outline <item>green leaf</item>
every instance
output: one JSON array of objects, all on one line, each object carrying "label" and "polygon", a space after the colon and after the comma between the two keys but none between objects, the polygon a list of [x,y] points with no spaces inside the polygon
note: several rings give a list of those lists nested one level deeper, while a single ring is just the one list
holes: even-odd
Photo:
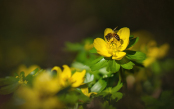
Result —
[{"label": "green leaf", "polygon": [[92,71],[98,70],[106,66],[107,66],[108,62],[108,60],[107,60],[103,57],[102,56],[98,58],[92,62],[91,61],[91,66],[90,67]]},{"label": "green leaf", "polygon": [[121,89],[123,85],[123,82],[122,84],[120,79],[117,85],[118,86],[113,87],[112,92],[113,93],[114,93]]},{"label": "green leaf", "polygon": [[93,65],[97,63],[102,59],[105,57],[101,56],[91,62],[91,65]]},{"label": "green leaf", "polygon": [[115,88],[109,87],[97,95],[100,95],[98,96],[102,95],[102,96],[107,98],[105,99],[109,98],[108,99],[112,98],[110,99],[116,99],[117,97],[117,101],[121,99],[123,95],[121,92],[116,92],[119,90],[120,90],[123,85],[120,80],[117,85],[118,86],[113,87]]},{"label": "green leaf", "polygon": [[91,53],[97,53],[97,49],[96,51],[95,47],[94,47],[88,51]]},{"label": "green leaf", "polygon": [[117,99],[116,102],[122,98],[123,96],[124,95],[120,92],[115,92],[117,93],[112,93],[112,94],[111,98],[114,99],[118,98]]},{"label": "green leaf", "polygon": [[130,35],[129,38],[130,41],[133,37],[134,39],[134,35]]},{"label": "green leaf", "polygon": [[72,94],[66,94],[64,98],[64,99],[67,103],[74,104],[77,102],[78,98],[78,96],[74,93],[70,93]]},{"label": "green leaf", "polygon": [[125,69],[132,69],[135,64],[129,60],[125,57],[123,57],[122,60],[117,61],[121,66],[122,67]]},{"label": "green leaf", "polygon": [[107,71],[106,67],[102,67],[104,68],[99,69],[99,73],[102,74],[103,78],[112,76],[113,74],[109,71]]},{"label": "green leaf", "polygon": [[84,48],[80,43],[76,43],[66,42],[65,45],[67,50],[72,51],[78,51],[83,49]]},{"label": "green leaf", "polygon": [[125,64],[121,64],[121,66],[125,69],[132,69],[135,64],[133,62],[129,61],[129,62]]},{"label": "green leaf", "polygon": [[25,77],[25,80],[29,82],[26,83],[31,85],[32,83],[32,81],[35,76],[38,72],[39,70],[39,68],[37,68]]},{"label": "green leaf", "polygon": [[145,102],[145,105],[151,105],[155,103],[156,101],[157,103],[157,99],[154,98],[150,96],[144,96],[140,98],[143,99],[141,100]]},{"label": "green leaf", "polygon": [[142,63],[146,58],[146,54],[139,51],[133,51],[127,50],[125,51],[126,53],[126,57],[129,59],[134,61],[138,63]]},{"label": "green leaf", "polygon": [[18,80],[20,79],[13,77],[8,77],[4,78],[0,78],[0,87],[1,85],[0,90],[0,94],[4,94],[3,95],[9,94],[15,91],[18,86]]},{"label": "green leaf", "polygon": [[99,81],[94,84],[91,88],[91,92],[95,92],[99,93],[106,87],[107,83],[107,82],[101,79]]},{"label": "green leaf", "polygon": [[151,64],[151,68],[154,73],[154,74],[159,75],[161,71],[162,70],[160,65],[158,61],[156,61]]},{"label": "green leaf", "polygon": [[134,45],[138,42],[139,38],[140,37],[135,37],[137,38],[130,39],[129,44],[127,47],[128,48],[132,47]]},{"label": "green leaf", "polygon": [[68,104],[68,106],[71,105],[69,106],[74,106],[74,104],[78,103],[80,100],[81,103],[89,101],[89,98],[82,93],[81,90],[76,90],[78,89],[69,91],[64,89],[64,90],[61,91],[61,94],[59,91],[58,95],[57,95],[60,100],[64,102],[62,103]]},{"label": "green leaf", "polygon": [[76,61],[84,63],[87,59],[87,52],[86,52],[83,50],[82,50],[77,54],[76,58]]},{"label": "green leaf", "polygon": [[173,91],[167,90],[165,91],[164,91],[161,93],[160,100],[165,101],[169,100],[169,98],[173,97]]},{"label": "green leaf", "polygon": [[163,67],[161,68],[167,71],[170,71],[174,69],[173,64],[174,66],[174,59],[172,58],[167,58],[169,59],[164,59],[166,60],[160,63],[161,65],[159,66]]},{"label": "green leaf", "polygon": [[6,77],[4,78],[0,78],[0,86],[4,86],[7,85],[12,84],[18,81],[18,79],[14,77]]},{"label": "green leaf", "polygon": [[22,70],[22,73],[21,71],[19,76],[22,76],[20,77],[25,78],[25,74]]},{"label": "green leaf", "polygon": [[13,92],[17,89],[18,85],[19,85],[18,82],[15,82],[15,83],[7,85],[7,86],[0,87],[0,94],[7,95],[5,94],[9,94]]},{"label": "green leaf", "polygon": [[111,73],[115,73],[119,71],[120,67],[120,63],[119,65],[115,60],[109,60],[108,63],[107,67],[107,71],[110,71]]},{"label": "green leaf", "polygon": [[82,105],[80,106],[79,107],[78,109],[84,109]]},{"label": "green leaf", "polygon": [[83,69],[88,70],[90,70],[90,67],[80,62],[74,61],[71,66],[78,69],[83,70]]},{"label": "green leaf", "polygon": [[84,81],[84,83],[88,83],[94,80],[94,74],[86,73],[86,77]]},{"label": "green leaf", "polygon": [[100,105],[102,105],[102,109],[117,109],[111,105],[110,106],[108,101],[105,101],[105,102]]}]

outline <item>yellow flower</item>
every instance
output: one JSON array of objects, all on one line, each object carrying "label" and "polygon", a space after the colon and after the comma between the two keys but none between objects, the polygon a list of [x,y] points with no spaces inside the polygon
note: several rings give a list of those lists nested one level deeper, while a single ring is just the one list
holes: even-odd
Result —
[{"label": "yellow flower", "polygon": [[71,87],[77,87],[83,84],[85,73],[86,75],[86,70],[84,70],[81,72],[75,72],[72,76],[71,70],[67,65],[63,65],[64,70],[62,71],[60,67],[56,66],[52,69],[52,71],[55,70],[57,71],[57,76],[58,74],[59,81],[61,85],[61,86],[65,87],[69,85],[71,85]]},{"label": "yellow flower", "polygon": [[91,92],[89,93],[88,87],[84,88],[81,88],[82,93],[87,96],[90,97],[91,94],[98,94],[95,92]]},{"label": "yellow flower", "polygon": [[[95,48],[99,54],[105,57],[111,57],[112,55],[112,59],[117,60],[121,60],[126,54],[126,52],[122,52],[126,49],[127,45],[128,47],[129,41],[130,32],[129,28],[125,27],[123,28],[122,28],[117,32],[109,28],[106,28],[104,32],[104,34],[105,42],[104,40],[100,38],[96,38],[93,43]],[[119,36],[120,40],[118,40],[114,37],[112,37],[113,34],[117,34]],[[107,37],[109,35],[107,34],[111,34],[111,36]]]},{"label": "yellow flower", "polygon": [[20,74],[23,70],[24,74],[25,77],[37,68],[39,68],[39,66],[35,65],[33,65],[28,68],[24,65],[20,65],[18,69],[18,75],[20,76],[16,76],[16,78],[20,78],[19,79],[18,83],[21,84],[27,84],[28,81],[24,80],[22,74],[21,76]]},{"label": "yellow flower", "polygon": [[33,86],[35,89],[45,92],[49,93],[53,93],[53,94],[58,92],[61,88],[60,86],[59,79],[55,77],[51,77],[53,76],[49,73],[51,72],[46,71],[42,71],[44,72],[39,73],[35,78],[33,82],[34,83]]},{"label": "yellow flower", "polygon": [[33,82],[33,86],[31,87],[30,87],[26,85],[21,85],[17,91],[16,90],[15,95],[19,98],[24,100],[23,104],[21,104],[21,108],[24,109],[37,109],[41,108],[42,109],[46,109],[61,108],[62,106],[62,105],[58,99],[58,97],[56,95],[60,89],[60,86],[57,78],[50,75],[50,72],[42,71],[44,72],[39,73],[36,77]]},{"label": "yellow flower", "polygon": [[88,41],[86,41],[85,44],[84,48],[86,49],[84,50],[89,50],[93,48],[93,44],[92,44]]},{"label": "yellow flower", "polygon": [[155,61],[157,60],[155,59],[159,59],[164,57],[167,53],[169,49],[169,44],[166,43],[162,45],[159,47],[157,47],[157,43],[156,42],[152,40],[153,41],[151,41],[146,45],[142,45],[141,50],[142,51],[145,53],[146,53],[147,57],[146,61],[145,59],[143,63],[145,67],[146,66],[147,67],[148,66]]},{"label": "yellow flower", "polygon": [[29,67],[28,68],[24,65],[20,65],[18,69],[18,74],[21,74],[19,73],[23,71],[25,73],[25,77],[37,68],[41,68],[37,65],[32,65]]}]

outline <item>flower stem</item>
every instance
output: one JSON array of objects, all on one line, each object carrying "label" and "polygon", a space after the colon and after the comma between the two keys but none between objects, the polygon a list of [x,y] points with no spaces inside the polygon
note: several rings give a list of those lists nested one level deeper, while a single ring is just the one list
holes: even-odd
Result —
[{"label": "flower stem", "polygon": [[123,86],[126,91],[127,88],[127,83],[126,78],[125,71],[121,66],[120,69],[120,77],[119,77],[123,83]]}]

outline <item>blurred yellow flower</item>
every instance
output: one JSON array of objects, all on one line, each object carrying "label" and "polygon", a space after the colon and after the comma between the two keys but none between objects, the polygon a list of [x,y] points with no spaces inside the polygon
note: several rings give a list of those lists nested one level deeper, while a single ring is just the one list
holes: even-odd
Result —
[{"label": "blurred yellow flower", "polygon": [[81,88],[82,93],[87,96],[90,97],[91,94],[98,94],[95,92],[91,92],[89,93],[88,87],[84,88]]},{"label": "blurred yellow flower", "polygon": [[41,108],[46,109],[60,108],[62,105],[55,94],[60,90],[60,86],[58,81],[56,77],[52,77],[49,72],[44,71],[44,72],[39,73],[36,77],[33,82],[33,86],[31,87],[25,85],[21,85],[17,91],[16,90],[16,94],[17,96],[25,101],[24,104],[21,105],[21,108],[26,109],[37,109]]},{"label": "blurred yellow flower", "polygon": [[[105,42],[104,40],[100,38],[96,38],[94,41],[94,46],[99,54],[105,57],[111,57],[112,55],[112,59],[117,60],[121,60],[126,54],[126,52],[123,52],[126,48],[128,46],[129,42],[130,31],[129,28],[125,27],[123,28],[122,28],[117,32],[113,30],[110,28],[106,28],[104,32],[104,34]],[[118,35],[119,38],[116,39],[114,35]]]},{"label": "blurred yellow flower", "polygon": [[28,68],[24,65],[20,65],[18,69],[18,74],[21,74],[19,73],[23,71],[25,73],[25,77],[37,68],[41,68],[37,65],[32,65],[29,67]]},{"label": "blurred yellow flower", "polygon": [[18,75],[20,75],[15,77],[20,79],[19,80],[18,83],[21,84],[27,84],[28,81],[24,80],[23,81],[23,76],[19,74],[23,71],[24,73],[24,75],[25,77],[37,68],[39,68],[39,66],[35,65],[33,65],[28,68],[24,65],[20,65],[18,69]]},{"label": "blurred yellow flower", "polygon": [[147,58],[148,59],[144,60],[143,64],[144,62],[144,66],[148,67],[146,66],[148,66],[155,61],[157,60],[155,59],[160,59],[164,57],[167,53],[169,49],[169,44],[166,43],[162,45],[159,47],[157,47],[157,43],[156,42],[152,40],[153,41],[151,41],[146,45],[142,45],[141,47],[141,51],[145,53],[146,53],[147,57]]},{"label": "blurred yellow flower", "polygon": [[84,70],[81,72],[75,72],[72,76],[71,70],[67,65],[63,65],[64,70],[62,71],[60,67],[57,66],[53,67],[52,72],[53,70],[57,71],[58,79],[59,77],[59,82],[62,87],[67,87],[65,86],[71,85],[71,87],[77,87],[83,84],[85,73],[86,75],[86,70]]},{"label": "blurred yellow flower", "polygon": [[56,93],[61,89],[59,81],[59,78],[55,77],[52,77],[51,73],[47,71],[42,71],[44,72],[38,73],[40,74],[36,76],[36,80],[35,78],[33,82],[33,87],[38,90],[49,93],[54,93],[52,94]]},{"label": "blurred yellow flower", "polygon": [[88,41],[86,41],[85,44],[84,48],[86,49],[84,50],[89,50],[93,48],[93,44],[92,44]]}]

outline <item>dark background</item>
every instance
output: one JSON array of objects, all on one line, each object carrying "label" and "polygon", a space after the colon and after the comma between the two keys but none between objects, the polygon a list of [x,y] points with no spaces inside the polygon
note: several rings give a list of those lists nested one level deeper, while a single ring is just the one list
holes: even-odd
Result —
[{"label": "dark background", "polygon": [[75,42],[81,42],[84,38],[91,37],[95,38],[96,33],[103,35],[104,29],[108,27],[110,28],[114,28],[118,25],[118,28],[125,27],[129,27],[132,32],[140,30],[146,30],[150,32],[155,36],[154,38],[157,42],[160,45],[166,42],[170,44],[170,49],[169,53],[167,57],[173,57],[173,53],[174,25],[174,0],[85,0],[27,0],[16,0],[18,1],[10,0],[1,0],[0,3],[0,76],[8,75],[16,69],[20,64],[24,64],[28,66],[35,64],[39,65],[42,68],[50,68],[56,65],[70,64],[73,60],[74,56],[69,53],[63,51],[64,44],[66,41]]}]

